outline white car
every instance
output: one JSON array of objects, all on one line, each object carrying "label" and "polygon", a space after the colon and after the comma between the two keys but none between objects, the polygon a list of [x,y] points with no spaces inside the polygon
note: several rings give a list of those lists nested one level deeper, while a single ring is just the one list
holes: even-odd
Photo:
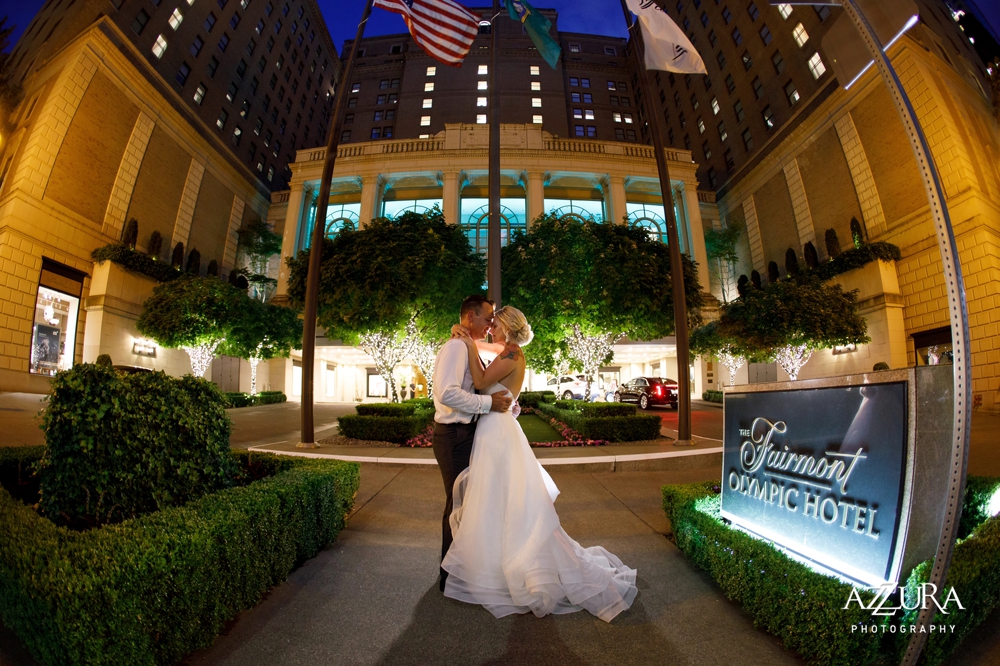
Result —
[{"label": "white car", "polygon": [[[547,389],[553,391],[559,399],[570,399],[583,400],[586,391],[587,381],[586,375],[581,374],[576,375],[567,375],[550,378],[547,383]],[[590,402],[597,399],[603,394],[596,381],[591,381]]]}]

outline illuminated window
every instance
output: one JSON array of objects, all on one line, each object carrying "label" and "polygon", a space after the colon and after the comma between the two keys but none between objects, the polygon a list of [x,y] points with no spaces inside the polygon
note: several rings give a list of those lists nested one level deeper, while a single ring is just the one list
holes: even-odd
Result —
[{"label": "illuminated window", "polygon": [[477,114],[476,119],[477,124],[486,124],[487,122],[487,114]]},{"label": "illuminated window", "polygon": [[800,98],[799,93],[798,93],[793,81],[790,81],[785,85],[784,90],[790,106],[792,106],[798,102]]},{"label": "illuminated window", "polygon": [[728,135],[724,123],[724,121],[720,121],[717,127],[720,137],[721,141],[727,141]]},{"label": "illuminated window", "polygon": [[433,100],[430,98],[425,98],[424,100],[423,98],[422,108],[432,108]]},{"label": "illuminated window", "polygon": [[541,85],[539,81],[532,81],[531,84],[531,90],[534,91],[540,91],[541,89]]},{"label": "illuminated window", "polygon": [[206,93],[206,89],[204,85],[200,84],[197,89],[193,97],[194,102],[199,105],[201,105],[204,99]]},{"label": "illuminated window", "polygon": [[153,54],[159,59],[161,59],[167,48],[167,42],[161,33],[157,38],[153,45],[152,50]]},{"label": "illuminated window", "polygon": [[177,30],[183,20],[183,16],[179,10],[180,9],[175,9],[168,20],[169,25],[175,30]]},{"label": "illuminated window", "polygon": [[777,7],[778,10],[783,19],[787,19],[792,12],[792,6],[788,4],[778,4]]},{"label": "illuminated window", "polygon": [[624,121],[626,124],[632,124],[633,122],[633,118],[632,114],[628,113],[624,113],[623,115]]},{"label": "illuminated window", "polygon": [[421,134],[417,137],[420,139],[429,139],[431,135],[427,134]]},{"label": "illuminated window", "polygon": [[770,106],[766,106],[762,112],[762,116],[766,129],[769,131],[775,127],[775,121]]},{"label": "illuminated window", "polygon": [[480,90],[484,90],[488,89],[488,82],[485,80],[479,80],[477,83],[477,89]]},{"label": "illuminated window", "polygon": [[705,125],[702,119],[700,117],[697,121],[697,126],[700,134],[704,133],[705,131]]},{"label": "illuminated window", "polygon": [[60,370],[68,370],[73,366],[76,347],[77,319],[84,275],[71,268],[46,259],[42,259],[42,271],[37,293],[31,341],[29,372],[51,376]]},{"label": "illuminated window", "polygon": [[431,116],[427,115],[429,116],[421,116],[420,122],[420,126],[429,126],[431,122]]},{"label": "illuminated window", "polygon": [[478,66],[477,75],[483,76],[484,75],[488,75],[488,66],[484,64],[482,64]]},{"label": "illuminated window", "polygon": [[619,123],[623,122],[622,121],[622,114],[618,112],[613,112],[613,118],[614,122]]},{"label": "illuminated window", "polygon": [[434,82],[426,82],[424,85],[424,91],[426,92],[430,92],[434,91]]},{"label": "illuminated window", "polygon": [[488,104],[488,99],[485,97],[478,97],[477,100],[477,107],[486,107]]},{"label": "illuminated window", "polygon": [[585,112],[585,119],[590,120],[594,120],[595,116],[594,115],[594,111],[591,109],[586,109]]},{"label": "illuminated window", "polygon": [[799,47],[803,46],[807,42],[809,38],[808,34],[802,24],[803,23],[798,23],[793,30],[793,37],[798,45]]},{"label": "illuminated window", "polygon": [[711,106],[713,113],[713,115],[717,115],[720,111],[720,106],[717,99],[713,97],[711,101]]},{"label": "illuminated window", "polygon": [[436,66],[428,66],[426,69],[426,76],[430,77],[435,76],[436,76]]},{"label": "illuminated window", "polygon": [[543,123],[543,119],[542,115],[533,115],[532,118],[532,123],[535,124],[541,124]]},{"label": "illuminated window", "polygon": [[540,74],[540,70],[539,66],[535,65],[531,66],[530,67],[530,75],[533,76],[539,76]]},{"label": "illuminated window", "polygon": [[531,102],[532,107],[536,108],[540,108],[542,106],[542,102],[541,98],[532,98],[532,104]]},{"label": "illuminated window", "polygon": [[810,71],[815,79],[819,78],[826,72],[826,68],[818,52],[817,52],[808,60],[808,64]]}]

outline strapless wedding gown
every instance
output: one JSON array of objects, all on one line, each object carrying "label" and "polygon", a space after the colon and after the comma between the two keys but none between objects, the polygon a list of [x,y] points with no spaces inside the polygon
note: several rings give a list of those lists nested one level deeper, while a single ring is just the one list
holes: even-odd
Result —
[{"label": "strapless wedding gown", "polygon": [[[444,596],[483,606],[498,618],[511,614],[532,612],[539,617],[552,613],[563,614],[585,610],[608,622],[631,605],[637,593],[635,570],[625,566],[619,558],[602,547],[583,548],[562,529],[553,503],[560,491],[536,459],[519,424],[510,412],[491,412],[479,418],[469,467],[455,479],[453,512],[450,519],[454,540],[441,565],[448,573]],[[508,390],[496,384],[486,394]]]}]

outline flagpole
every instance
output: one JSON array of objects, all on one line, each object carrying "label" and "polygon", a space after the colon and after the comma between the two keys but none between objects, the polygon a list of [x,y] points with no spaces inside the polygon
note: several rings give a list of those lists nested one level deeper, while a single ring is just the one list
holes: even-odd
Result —
[{"label": "flagpole", "polygon": [[331,183],[338,148],[344,110],[360,42],[363,38],[365,26],[372,10],[373,0],[367,0],[350,54],[335,94],[334,111],[331,121],[329,137],[324,163],[315,219],[311,235],[309,263],[305,298],[302,353],[301,423],[300,448],[315,448],[313,402],[316,326],[322,249]]},{"label": "flagpole", "polygon": [[500,116],[498,87],[498,63],[499,33],[496,23],[499,16],[499,0],[493,0],[492,6],[493,15],[491,19],[491,53],[489,71],[490,96],[489,155],[489,209],[487,259],[488,296],[498,309],[501,304],[501,273],[500,194]]},{"label": "flagpole", "polygon": [[641,29],[632,29],[638,26],[638,21],[633,23],[626,0],[620,0],[627,25],[635,44],[635,56],[643,75],[641,84],[643,103],[652,138],[665,214],[670,261],[677,356],[678,410],[678,435],[674,445],[693,445],[691,438],[691,403],[687,314],[682,263],[676,219],[674,213],[673,200],[667,161],[659,125],[651,109],[651,97],[649,93],[653,88],[644,58],[644,46]]}]

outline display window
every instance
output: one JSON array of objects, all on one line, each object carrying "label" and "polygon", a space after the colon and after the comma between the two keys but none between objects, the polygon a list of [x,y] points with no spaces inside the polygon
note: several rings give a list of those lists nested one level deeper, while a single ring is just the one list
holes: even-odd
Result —
[{"label": "display window", "polygon": [[51,376],[60,371],[72,368],[75,358],[77,325],[80,301],[85,274],[44,258],[36,300],[33,322],[29,369],[31,373]]}]

